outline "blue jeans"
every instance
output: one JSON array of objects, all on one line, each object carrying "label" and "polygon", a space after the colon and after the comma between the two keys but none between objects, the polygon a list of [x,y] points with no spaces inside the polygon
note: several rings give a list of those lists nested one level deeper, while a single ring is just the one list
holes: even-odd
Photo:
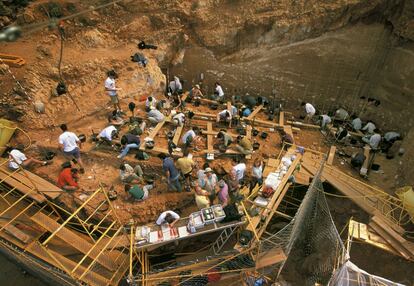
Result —
[{"label": "blue jeans", "polygon": [[121,158],[125,157],[128,153],[130,149],[138,149],[139,147],[139,145],[135,143],[131,143],[133,144],[127,144],[123,150],[120,155],[120,159]]},{"label": "blue jeans", "polygon": [[182,192],[182,188],[181,183],[178,175],[176,179],[175,177],[174,180],[169,180],[168,185],[169,190],[170,188],[177,192]]}]

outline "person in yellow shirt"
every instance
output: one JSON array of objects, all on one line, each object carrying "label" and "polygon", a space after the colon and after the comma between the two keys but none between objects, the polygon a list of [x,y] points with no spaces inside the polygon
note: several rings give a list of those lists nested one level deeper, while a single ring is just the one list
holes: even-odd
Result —
[{"label": "person in yellow shirt", "polygon": [[246,137],[238,136],[237,139],[237,145],[236,147],[238,151],[245,155],[251,154],[253,150],[253,147],[251,141]]},{"label": "person in yellow shirt", "polygon": [[185,150],[183,154],[183,157],[178,159],[176,162],[176,166],[179,170],[182,175],[185,179],[185,181],[187,188],[187,190],[190,185],[190,180],[193,169],[194,168],[196,164],[195,163],[189,155],[189,151],[187,150]]},{"label": "person in yellow shirt", "polygon": [[209,197],[210,193],[205,190],[204,191],[198,183],[195,186],[195,198],[196,204],[199,210],[210,207],[210,202]]}]

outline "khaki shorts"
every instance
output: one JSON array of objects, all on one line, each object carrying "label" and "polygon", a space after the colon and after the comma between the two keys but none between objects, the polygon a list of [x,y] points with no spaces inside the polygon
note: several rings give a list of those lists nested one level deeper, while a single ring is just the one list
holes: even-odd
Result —
[{"label": "khaki shorts", "polygon": [[110,96],[111,100],[111,103],[114,104],[120,103],[119,102],[119,100],[117,95],[113,95],[115,96]]}]

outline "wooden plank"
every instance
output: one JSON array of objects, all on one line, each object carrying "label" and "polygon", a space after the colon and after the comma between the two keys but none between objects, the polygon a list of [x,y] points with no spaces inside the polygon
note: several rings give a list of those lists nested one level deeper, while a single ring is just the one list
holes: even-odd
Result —
[{"label": "wooden plank", "polygon": [[281,111],[279,114],[279,124],[282,128],[284,125],[284,111]]},{"label": "wooden plank", "polygon": [[287,258],[285,254],[281,248],[273,248],[273,249],[260,253],[256,259],[256,269],[260,269],[266,267],[285,261]]},{"label": "wooden plank", "polygon": [[256,115],[262,110],[264,106],[262,105],[261,105],[257,107],[253,110],[253,112],[245,119],[249,120],[253,120]]},{"label": "wooden plank", "polygon": [[187,91],[183,93],[181,97],[181,101],[184,102],[185,102],[185,101],[189,95],[189,92]]},{"label": "wooden plank", "polygon": [[332,165],[336,151],[336,146],[334,145],[332,145],[330,149],[328,157],[327,162],[326,164],[328,165]]},{"label": "wooden plank", "polygon": [[292,130],[292,126],[288,125],[284,125],[283,128],[283,129],[286,133],[290,135],[293,140],[293,144],[295,140],[294,139],[293,131]]},{"label": "wooden plank", "polygon": [[[64,227],[56,233],[56,237],[61,239],[82,253],[87,254],[93,247],[93,245],[69,229]],[[30,219],[43,228],[52,233],[59,229],[60,224],[55,221],[49,217],[42,213],[38,212]],[[93,259],[97,259],[96,261],[103,266],[108,269],[113,271],[119,266],[109,257],[107,252],[102,254],[98,256],[101,249],[94,248],[89,254],[89,257]]]},{"label": "wooden plank", "polygon": [[46,198],[35,190],[32,189],[34,188],[30,188],[16,179],[7,175],[3,172],[0,172],[0,181],[2,181],[13,187],[14,187],[20,192],[24,194],[28,194],[28,197],[32,198],[34,200],[39,203],[42,203],[46,201]]},{"label": "wooden plank", "polygon": [[[55,199],[61,195],[63,191],[55,185],[35,174],[27,170],[19,170],[18,172],[14,172],[12,175],[13,178],[30,188],[36,186],[37,190],[41,193],[52,199]],[[7,175],[11,173],[4,164],[0,167],[0,171]]]},{"label": "wooden plank", "polygon": [[22,242],[27,244],[28,243],[30,242],[31,238],[30,236],[24,233],[24,232],[17,228],[13,225],[10,224],[4,228],[8,233],[12,235],[18,239]]},{"label": "wooden plank", "polygon": [[369,236],[368,235],[367,225],[365,224],[359,223],[359,230],[360,238],[363,240],[368,240]]},{"label": "wooden plank", "polygon": [[[59,261],[67,270],[71,270],[75,268],[77,264],[73,261],[65,257],[59,253],[48,249],[47,251],[37,242],[33,242],[26,250],[35,256],[39,258],[56,267],[61,268],[52,257],[51,255]],[[83,280],[91,285],[101,286],[105,286],[109,284],[109,280],[101,275],[100,275],[95,272],[90,270],[83,278]],[[86,269],[84,266],[80,266],[74,273],[75,277],[80,277]],[[66,269],[61,269],[64,271]]]},{"label": "wooden plank", "polygon": [[245,129],[246,129],[246,138],[250,140],[252,139],[252,127],[251,125],[247,125]]},{"label": "wooden plank", "polygon": [[184,126],[178,126],[176,129],[172,142],[177,146],[178,146],[179,140],[181,136]]},{"label": "wooden plank", "polygon": [[393,236],[392,236],[379,225],[376,222],[372,221],[368,225],[385,240],[391,247],[403,257],[408,260],[410,260],[410,255],[402,245],[397,242]]},{"label": "wooden plank", "polygon": [[[212,153],[214,151],[213,144],[213,135],[207,135],[207,151],[208,153]],[[212,131],[213,133],[213,129],[212,124],[213,123],[209,122],[207,124],[207,132],[211,133]]]},{"label": "wooden plank", "polygon": [[[153,141],[156,136],[158,132],[159,132],[166,122],[166,120],[163,120],[163,121],[157,124],[156,126],[147,137],[151,138]],[[141,150],[145,150],[146,149],[145,145],[147,145],[144,143],[142,144],[141,145],[139,149]]]},{"label": "wooden plank", "polygon": [[310,175],[305,172],[300,172],[300,171],[295,174],[295,182],[299,184],[305,185],[309,185],[310,181]]}]

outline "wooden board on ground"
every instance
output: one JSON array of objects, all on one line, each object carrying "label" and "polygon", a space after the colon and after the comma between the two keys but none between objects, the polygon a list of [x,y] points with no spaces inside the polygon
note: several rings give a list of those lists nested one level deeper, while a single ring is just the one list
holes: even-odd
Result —
[{"label": "wooden board on ground", "polygon": [[[80,252],[86,255],[87,254],[91,259],[95,259],[101,265],[110,270],[116,270],[118,266],[110,256],[109,254],[120,254],[116,251],[112,251],[111,253],[106,252],[100,253],[102,249],[95,248],[92,244],[84,239],[73,231],[65,227],[61,228],[60,229],[61,225],[46,215],[38,211],[35,215],[31,217],[31,220],[46,230],[52,233],[56,232],[56,236],[64,241]],[[94,249],[90,251],[93,247]]]},{"label": "wooden board on ground", "polygon": [[[147,138],[151,138],[153,141],[156,136],[158,132],[159,132],[166,122],[166,120],[162,120],[164,121],[158,123],[156,126],[147,137]],[[141,150],[145,150],[146,148],[146,144],[144,143],[143,145],[142,143],[139,149]]]},{"label": "wooden board on ground", "polygon": [[286,133],[287,134],[289,134],[293,140],[293,144],[295,140],[294,139],[293,131],[292,130],[292,126],[290,125],[285,125],[284,124],[283,129]]},{"label": "wooden board on ground", "polygon": [[284,125],[284,111],[281,111],[279,114],[279,124],[282,128]]},{"label": "wooden board on ground", "polygon": [[42,203],[46,201],[46,198],[35,190],[34,187],[29,187],[22,183],[18,180],[2,172],[0,172],[0,181],[4,182],[11,186],[11,187],[15,187],[18,191],[24,194],[28,194],[26,195],[31,198],[35,201],[39,203]]},{"label": "wooden board on ground", "polygon": [[255,116],[262,110],[264,106],[262,105],[261,105],[257,107],[253,110],[253,112],[245,119],[250,121],[253,120],[254,120]]},{"label": "wooden board on ground", "polygon": [[[208,153],[212,153],[214,151],[213,144],[213,135],[207,135],[207,151]],[[209,122],[207,124],[207,132],[211,133],[212,131],[213,133],[213,129],[212,124],[213,123]]]},{"label": "wooden board on ground", "polygon": [[326,164],[328,165],[332,165],[336,151],[336,146],[334,145],[332,145],[330,149],[328,157],[327,162]]},{"label": "wooden board on ground", "polygon": [[183,94],[181,97],[181,101],[184,102],[185,102],[185,101],[189,95],[189,92],[188,91],[184,93]]},{"label": "wooden board on ground", "polygon": [[178,126],[176,129],[173,139],[174,140],[172,140],[175,145],[178,146],[178,143],[181,136],[183,130],[183,126]]}]

